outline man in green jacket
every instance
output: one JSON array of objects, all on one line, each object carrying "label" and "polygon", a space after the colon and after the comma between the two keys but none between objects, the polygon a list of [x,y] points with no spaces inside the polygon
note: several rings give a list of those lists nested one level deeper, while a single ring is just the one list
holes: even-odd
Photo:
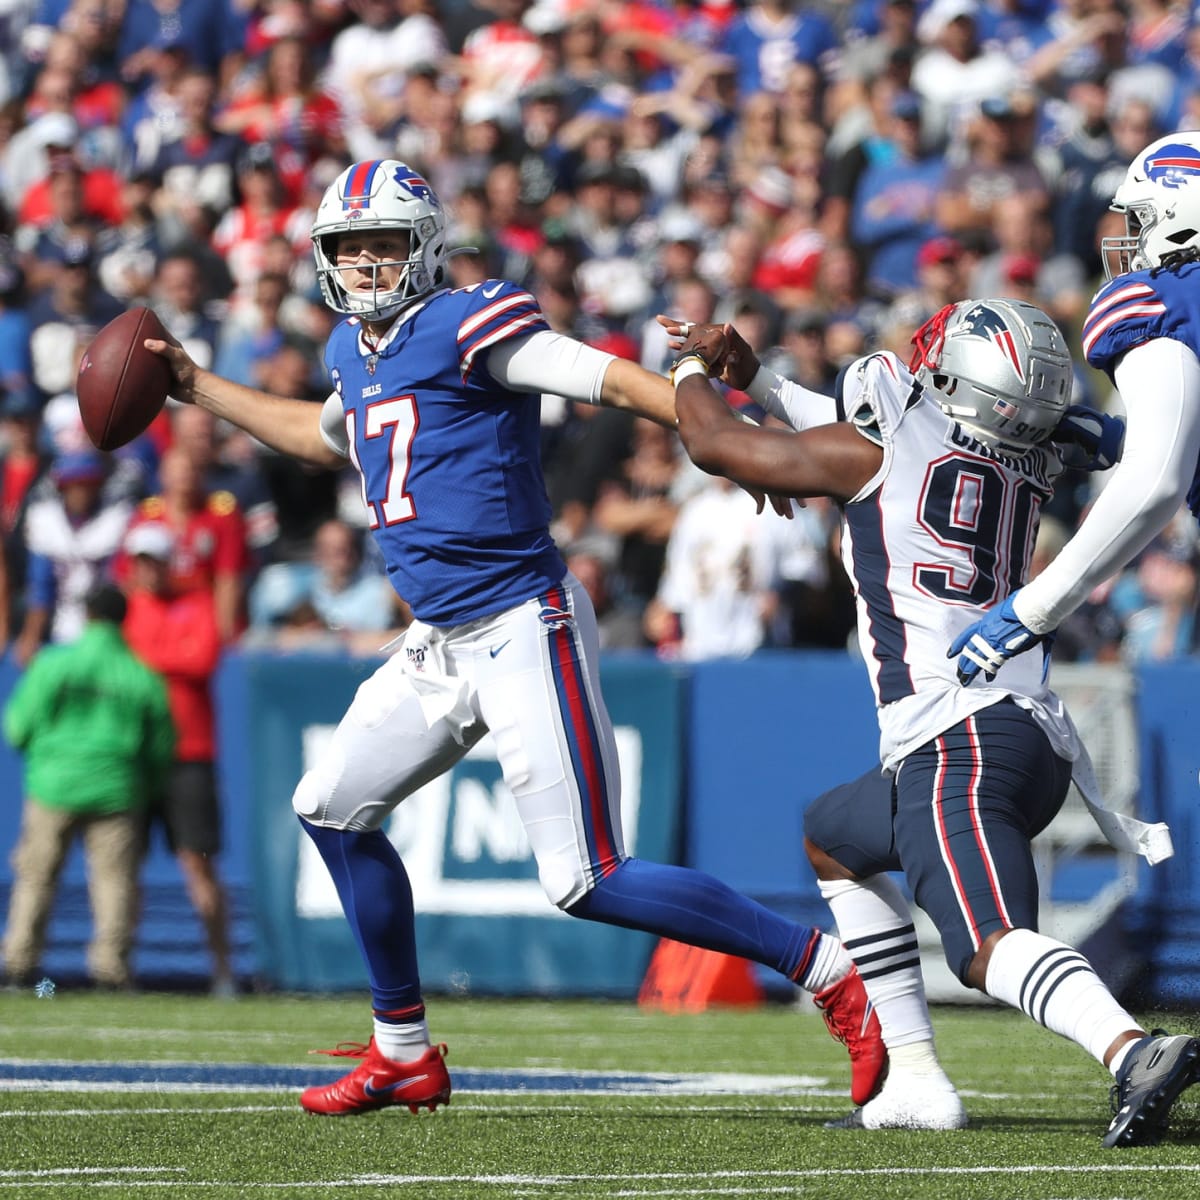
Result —
[{"label": "man in green jacket", "polygon": [[12,858],[14,876],[3,949],[7,982],[25,984],[36,976],[61,868],[75,836],[82,835],[86,856],[94,932],[88,954],[89,974],[98,986],[122,988],[130,986],[129,960],[137,917],[139,810],[165,785],[174,750],[174,729],[163,680],[131,653],[120,630],[127,604],[120,590],[101,584],[88,595],[86,628],[75,642],[45,648],[36,655],[14,690],[3,714],[4,736],[25,757],[25,802],[20,836]]}]

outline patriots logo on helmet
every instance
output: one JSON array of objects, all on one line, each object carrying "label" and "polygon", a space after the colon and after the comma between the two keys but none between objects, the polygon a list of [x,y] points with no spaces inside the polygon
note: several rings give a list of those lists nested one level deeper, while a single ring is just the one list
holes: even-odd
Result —
[{"label": "patriots logo on helmet", "polygon": [[397,186],[410,194],[416,199],[425,201],[435,208],[441,207],[438,198],[426,180],[407,166],[400,165],[393,174],[393,179]]},{"label": "patriots logo on helmet", "polygon": [[963,329],[991,341],[1009,361],[1018,379],[1024,383],[1025,377],[1024,368],[1011,331],[1001,315],[986,305],[979,304],[972,307],[963,317]]},{"label": "patriots logo on helmet", "polygon": [[1170,143],[1159,148],[1145,159],[1144,166],[1147,177],[1150,181],[1160,183],[1163,187],[1174,189],[1187,185],[1200,174],[1200,152],[1195,148],[1182,143]]}]

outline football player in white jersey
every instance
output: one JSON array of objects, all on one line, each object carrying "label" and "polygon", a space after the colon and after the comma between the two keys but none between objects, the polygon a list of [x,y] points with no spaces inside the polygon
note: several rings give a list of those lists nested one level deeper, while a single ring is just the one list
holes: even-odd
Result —
[{"label": "football player in white jersey", "polygon": [[[944,648],[984,611],[1022,584],[1041,509],[1063,467],[1055,437],[1110,433],[1108,423],[1068,407],[1073,365],[1060,332],[1042,311],[1021,301],[988,299],[947,306],[918,331],[910,365],[883,351],[850,365],[834,398],[818,395],[759,368],[748,348],[726,328],[668,329],[689,335],[673,368],[680,433],[690,456],[703,469],[794,497],[829,495],[843,506],[843,561],[855,587],[861,647],[877,700],[882,767],[817,799],[805,812],[806,847],[840,931],[876,1006],[891,1062],[882,1092],[838,1124],[866,1128],[958,1129],[967,1123],[965,1109],[935,1055],[910,909],[888,872],[902,869],[915,897],[940,931],[947,960],[961,981],[1021,1010],[1040,1024],[1075,1041],[1114,1074],[1121,1103],[1103,1142],[1123,1146],[1157,1141],[1175,1098],[1196,1079],[1200,1039],[1148,1034],[1115,1000],[1086,959],[1073,948],[1037,932],[1037,880],[1029,843],[1058,813],[1073,777],[1095,805],[1089,762],[1063,705],[1046,685],[1042,663],[1031,656],[1005,664],[985,686],[963,689]],[[734,339],[737,379],[772,414],[801,432],[753,427],[735,421],[708,378]],[[1171,853],[1166,827],[1139,826],[1140,848],[1153,860]],[[1109,838],[1136,840],[1097,805],[1094,812]]]},{"label": "football player in white jersey", "polygon": [[959,635],[952,644],[963,684],[992,676],[1005,661],[1037,644],[1079,606],[1092,590],[1130,562],[1170,521],[1184,502],[1200,517],[1200,132],[1178,132],[1155,141],[1134,158],[1110,206],[1126,218],[1126,237],[1103,238],[1101,249],[1108,281],[1093,298],[1081,337],[1086,361],[1109,375],[1121,394],[1127,426],[1121,460],[1075,534],[1042,573]]},{"label": "football player in white jersey", "polygon": [[323,407],[243,387],[198,368],[176,342],[146,343],[170,362],[176,399],[199,404],[278,450],[321,466],[341,467],[349,457],[361,474],[363,503],[391,579],[416,616],[400,647],[361,687],[322,755],[294,790],[293,806],[330,872],[369,973],[374,1035],[347,1055],[363,1061],[341,1080],[305,1090],[300,1103],[309,1112],[335,1116],[395,1105],[434,1108],[451,1096],[443,1044],[431,1044],[417,966],[412,893],[407,872],[382,826],[402,799],[452,767],[490,730],[549,900],[570,915],[646,931],[770,965],[809,991],[852,1056],[852,1095],[863,1101],[878,1088],[887,1056],[855,966],[837,939],[782,918],[704,873],[630,857],[622,839],[617,746],[599,686],[599,643],[594,610],[549,534],[550,511],[539,459],[541,393],[622,408],[673,425],[673,392],[665,378],[551,331],[531,294],[507,281],[489,280],[460,289],[447,286],[446,214],[429,184],[407,164],[385,159],[354,163],[331,184],[320,203],[311,238],[326,304],[344,315],[325,348],[333,390]]}]

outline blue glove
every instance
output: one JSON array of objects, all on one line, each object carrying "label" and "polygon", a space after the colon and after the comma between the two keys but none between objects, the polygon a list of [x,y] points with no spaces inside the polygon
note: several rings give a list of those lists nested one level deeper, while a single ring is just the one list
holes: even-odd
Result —
[{"label": "blue glove", "polygon": [[1075,448],[1076,452],[1063,456],[1067,466],[1089,471],[1110,469],[1121,458],[1125,429],[1124,420],[1081,405],[1069,406],[1052,435],[1052,440],[1061,445]]},{"label": "blue glove", "polygon": [[989,610],[982,618],[968,627],[955,638],[947,653],[947,658],[959,657],[956,674],[961,685],[968,686],[982,672],[989,683],[1007,661],[1041,642],[1050,640],[1047,635],[1035,634],[1016,617],[1013,606],[1014,592],[999,606]]}]

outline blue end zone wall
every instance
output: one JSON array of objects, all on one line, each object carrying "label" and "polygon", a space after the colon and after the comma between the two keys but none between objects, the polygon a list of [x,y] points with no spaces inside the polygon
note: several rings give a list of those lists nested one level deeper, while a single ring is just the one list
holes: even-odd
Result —
[{"label": "blue end zone wall", "polygon": [[[826,925],[829,919],[801,855],[801,813],[806,800],[870,767],[877,755],[873,706],[861,665],[842,654],[776,653],[739,663],[705,663],[687,670],[638,656],[613,656],[604,666],[606,696],[616,724],[624,730],[622,762],[636,773],[638,854],[700,866],[797,920]],[[226,843],[220,869],[233,898],[235,959],[239,974],[271,986],[321,989],[362,987],[363,973],[344,923],[301,870],[301,836],[289,799],[304,762],[306,733],[334,723],[374,664],[324,656],[229,655],[218,679]],[[411,865],[440,860],[435,876],[415,882],[418,899],[434,895],[433,909],[419,915],[423,973],[429,990],[632,996],[645,969],[651,938],[561,918],[536,899],[535,872],[500,811],[495,764],[485,757],[466,760],[423,810],[416,829],[392,829]],[[1170,822],[1178,854],[1171,862],[1142,870],[1140,892],[1125,908],[1126,926],[1148,956],[1147,1001],[1190,1005],[1200,1001],[1200,831],[1196,814],[1200,745],[1192,727],[1200,690],[1200,662],[1145,668],[1139,673],[1143,816]],[[201,935],[173,861],[158,840],[146,865],[144,910],[134,965],[142,981],[200,984],[208,974]],[[81,854],[72,854],[52,923],[44,971],[59,980],[80,977],[89,924]],[[0,905],[6,905],[21,802],[19,759],[0,743],[0,771],[5,819],[0,824]],[[8,696],[16,671],[0,663],[0,697]],[[466,838],[470,853],[450,852]],[[431,837],[429,811],[440,823]]]}]

